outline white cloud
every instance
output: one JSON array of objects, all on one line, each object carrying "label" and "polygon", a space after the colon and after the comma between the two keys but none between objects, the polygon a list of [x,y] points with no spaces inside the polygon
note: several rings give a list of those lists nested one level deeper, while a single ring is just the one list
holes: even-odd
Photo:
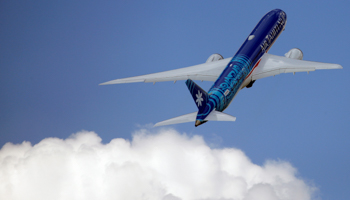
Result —
[{"label": "white cloud", "polygon": [[33,146],[28,141],[16,145],[9,143],[5,144],[0,151],[0,199],[48,199],[52,200],[57,199],[102,199],[107,200],[111,199],[132,200],[142,199],[167,200],[215,199],[226,200],[251,200],[255,199],[282,200],[310,200],[315,189],[296,176],[296,170],[288,162],[278,161],[268,161],[262,166],[253,164],[241,150],[232,148],[218,149],[210,148],[205,142],[202,137],[197,135],[190,137],[185,134],[181,134],[172,129],[162,130],[157,133],[150,133],[145,128],[135,133],[131,142],[121,138],[113,139],[109,144],[102,144],[101,139],[96,133],[84,131],[74,134],[69,139],[47,138]]}]

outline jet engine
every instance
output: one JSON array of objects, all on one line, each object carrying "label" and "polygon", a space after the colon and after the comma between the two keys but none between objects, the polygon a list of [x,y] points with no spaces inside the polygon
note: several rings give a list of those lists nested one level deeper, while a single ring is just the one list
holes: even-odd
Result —
[{"label": "jet engine", "polygon": [[210,56],[209,57],[206,62],[206,63],[211,62],[212,62],[224,59],[222,55],[218,54],[213,54]]},{"label": "jet engine", "polygon": [[294,48],[290,50],[285,54],[285,57],[295,59],[302,60],[303,58],[303,54],[301,50],[297,48]]}]

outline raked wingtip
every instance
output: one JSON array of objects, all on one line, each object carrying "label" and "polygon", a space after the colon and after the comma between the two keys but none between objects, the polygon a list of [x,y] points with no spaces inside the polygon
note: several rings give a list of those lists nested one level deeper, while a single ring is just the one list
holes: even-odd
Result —
[{"label": "raked wingtip", "polygon": [[98,84],[101,85],[105,85],[116,84],[116,82],[114,81],[107,81],[109,82],[105,82]]},{"label": "raked wingtip", "polygon": [[155,127],[162,126],[160,123],[160,122],[157,123],[152,126]]}]

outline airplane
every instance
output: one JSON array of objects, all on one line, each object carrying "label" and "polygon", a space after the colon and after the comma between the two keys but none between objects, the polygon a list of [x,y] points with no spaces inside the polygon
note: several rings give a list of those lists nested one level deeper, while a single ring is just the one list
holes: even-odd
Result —
[{"label": "airplane", "polygon": [[[154,126],[159,126],[189,122],[195,122],[196,127],[208,121],[235,121],[237,118],[223,112],[230,104],[240,90],[246,87],[249,88],[259,79],[284,73],[307,72],[323,69],[342,69],[342,66],[338,64],[304,61],[302,52],[299,48],[294,48],[287,52],[284,56],[280,56],[268,54],[268,51],[285,28],[287,17],[285,12],[280,9],[274,9],[264,15],[233,57],[224,59],[220,54],[214,54],[209,57],[205,63],[184,68],[127,78],[118,79],[99,84],[102,85],[139,82],[154,82],[171,81],[186,80],[186,84],[197,106],[198,111],[156,123]],[[211,88],[207,92],[197,85],[193,80],[206,81],[215,81]]]}]

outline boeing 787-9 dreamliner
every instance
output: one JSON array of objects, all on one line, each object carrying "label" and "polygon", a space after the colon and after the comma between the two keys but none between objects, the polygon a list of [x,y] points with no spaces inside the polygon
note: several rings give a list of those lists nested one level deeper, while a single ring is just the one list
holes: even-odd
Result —
[{"label": "boeing 787-9 dreamliner", "polygon": [[[277,75],[281,73],[309,72],[321,69],[342,69],[342,65],[308,61],[302,60],[303,54],[300,49],[294,48],[287,52],[284,57],[268,54],[268,51],[285,28],[287,17],[285,12],[279,9],[276,9],[269,12],[261,19],[253,30],[233,57],[224,59],[220,54],[212,54],[205,63],[180,69],[145,75],[127,78],[118,79],[99,84],[102,85],[139,82],[156,82],[186,80],[186,84],[198,108],[198,111],[177,117],[157,123],[155,126],[174,124],[194,121],[196,126],[200,125],[208,121],[235,121],[236,118],[223,112],[229,105],[241,89],[251,87],[256,80],[267,77]],[[209,81],[214,81],[214,83],[207,93],[192,80]]]}]

